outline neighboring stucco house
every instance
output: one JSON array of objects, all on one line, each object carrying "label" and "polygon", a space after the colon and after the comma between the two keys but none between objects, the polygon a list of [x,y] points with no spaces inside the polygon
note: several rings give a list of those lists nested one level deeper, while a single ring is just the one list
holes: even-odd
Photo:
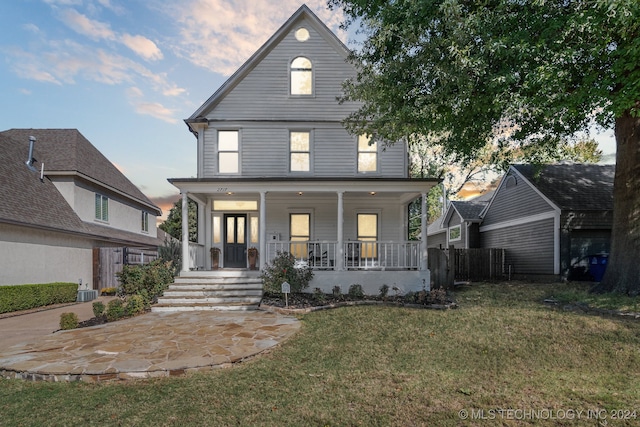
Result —
[{"label": "neighboring stucco house", "polygon": [[566,279],[585,279],[584,272],[588,267],[588,255],[609,253],[613,211],[613,185],[615,165],[577,164],[557,164],[537,168],[531,165],[514,165],[507,171],[493,197],[481,214],[480,241],[482,247],[506,249],[506,265],[512,276],[549,276]]},{"label": "neighboring stucco house", "polygon": [[[341,121],[359,106],[351,102],[339,103],[343,82],[357,72],[348,61],[349,50],[306,6],[302,7],[185,122],[197,140],[197,177],[169,179],[182,193],[184,210],[189,197],[199,205],[199,242],[190,249],[184,243],[183,252],[185,259],[191,255],[191,265],[183,264],[182,276],[189,276],[189,269],[211,270],[210,248],[219,248],[221,271],[206,272],[213,276],[233,268],[248,273],[247,250],[252,247],[258,248],[260,269],[273,259],[278,251],[291,252],[301,262],[313,267],[315,274],[309,290],[318,287],[329,293],[338,284],[345,293],[351,284],[361,284],[369,294],[377,294],[381,285],[397,286],[402,292],[430,287],[426,258],[426,242],[408,241],[408,204],[427,193],[438,180],[409,178],[408,149],[402,140],[387,146],[366,137],[348,134]],[[422,235],[426,235],[426,210],[423,202]],[[190,272],[202,276],[204,272]]]},{"label": "neighboring stucco house", "polygon": [[94,276],[94,249],[103,247],[132,246],[157,247],[161,242],[156,237],[156,219],[162,212],[76,129],[11,129],[0,133],[0,236],[0,285],[80,281],[92,288]]},{"label": "neighboring stucco house", "polygon": [[491,191],[471,199],[462,201],[450,201],[447,209],[444,215],[435,220],[428,228],[427,236],[428,247],[441,248],[445,249],[452,245],[457,249],[461,249],[480,248],[480,237],[479,228],[481,220],[480,215],[483,210],[491,199],[494,192]]}]

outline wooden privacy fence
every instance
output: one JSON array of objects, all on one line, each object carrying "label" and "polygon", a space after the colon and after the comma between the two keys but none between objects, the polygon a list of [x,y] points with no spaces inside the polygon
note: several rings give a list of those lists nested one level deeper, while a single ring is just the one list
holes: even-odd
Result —
[{"label": "wooden privacy fence", "polygon": [[147,248],[119,247],[102,247],[93,249],[93,289],[100,291],[105,288],[114,287],[119,287],[119,282],[117,278],[117,273],[121,272],[124,265],[137,265],[146,264],[158,258],[157,249]]},{"label": "wooden privacy fence", "polygon": [[431,272],[433,286],[436,288],[441,286],[447,288],[451,286],[457,281],[470,281],[499,280],[505,277],[505,249],[489,248],[457,249],[451,247],[448,249],[443,250],[436,248],[428,248],[429,268]]}]

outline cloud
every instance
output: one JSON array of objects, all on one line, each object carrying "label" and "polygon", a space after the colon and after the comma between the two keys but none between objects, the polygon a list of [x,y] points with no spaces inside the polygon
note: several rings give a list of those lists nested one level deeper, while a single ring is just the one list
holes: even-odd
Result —
[{"label": "cloud", "polygon": [[112,31],[109,24],[93,20],[73,9],[66,9],[61,12],[61,20],[70,28],[80,34],[85,35],[95,40],[105,39],[108,40],[114,40],[116,37],[115,33]]},{"label": "cloud", "polygon": [[[260,47],[302,4],[302,0],[271,0],[267,1],[243,0],[189,0],[179,6],[166,5],[163,12],[174,18],[179,25],[179,38],[175,43],[177,53],[197,65],[224,75],[230,75]],[[340,11],[331,11],[326,8],[326,0],[309,0],[307,4],[331,29],[345,40],[346,34],[338,28],[343,16]]]},{"label": "cloud", "polygon": [[122,43],[137,54],[147,60],[159,60],[163,58],[163,54],[154,42],[143,36],[138,35],[122,34],[121,39]]},{"label": "cloud", "polygon": [[74,31],[80,34],[88,37],[95,41],[104,40],[119,42],[144,59],[150,61],[160,60],[163,59],[163,54],[155,42],[141,35],[133,35],[126,33],[120,34],[112,30],[109,24],[92,19],[74,9],[65,9],[60,14],[62,22]]},{"label": "cloud", "polygon": [[164,121],[171,124],[175,124],[179,122],[175,117],[176,111],[163,106],[162,104],[155,102],[147,102],[143,101],[144,93],[139,87],[130,87],[126,92],[128,98],[130,103],[138,114],[148,115]]}]

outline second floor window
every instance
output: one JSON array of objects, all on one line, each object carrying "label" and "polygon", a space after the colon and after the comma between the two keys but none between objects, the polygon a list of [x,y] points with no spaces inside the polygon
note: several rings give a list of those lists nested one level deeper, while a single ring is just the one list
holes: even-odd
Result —
[{"label": "second floor window", "polygon": [[235,130],[231,131],[218,131],[218,170],[220,174],[235,174],[239,173],[239,132]]},{"label": "second floor window", "polygon": [[310,171],[310,132],[290,132],[290,172],[306,172]]},{"label": "second floor window", "polygon": [[291,62],[290,71],[290,91],[291,95],[313,95],[313,80],[312,63],[307,57],[297,57]]},{"label": "second floor window", "polygon": [[95,219],[103,221],[108,221],[108,197],[95,193]]},{"label": "second floor window", "polygon": [[141,214],[141,230],[144,232],[148,232],[149,230],[149,216],[148,212],[142,211]]},{"label": "second floor window", "polygon": [[358,173],[369,173],[377,171],[377,142],[371,142],[370,136],[366,135],[360,135],[358,138]]}]

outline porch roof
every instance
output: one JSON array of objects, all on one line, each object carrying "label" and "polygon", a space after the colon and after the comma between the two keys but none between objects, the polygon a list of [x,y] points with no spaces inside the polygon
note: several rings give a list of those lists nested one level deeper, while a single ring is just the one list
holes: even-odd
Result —
[{"label": "porch roof", "polygon": [[335,193],[339,192],[350,193],[386,193],[405,194],[411,197],[415,197],[427,192],[434,186],[439,184],[441,180],[434,178],[380,178],[372,177],[361,178],[297,177],[278,177],[274,178],[172,178],[167,180],[183,192],[207,195],[217,194],[240,193],[295,193],[299,192],[320,193]]}]

